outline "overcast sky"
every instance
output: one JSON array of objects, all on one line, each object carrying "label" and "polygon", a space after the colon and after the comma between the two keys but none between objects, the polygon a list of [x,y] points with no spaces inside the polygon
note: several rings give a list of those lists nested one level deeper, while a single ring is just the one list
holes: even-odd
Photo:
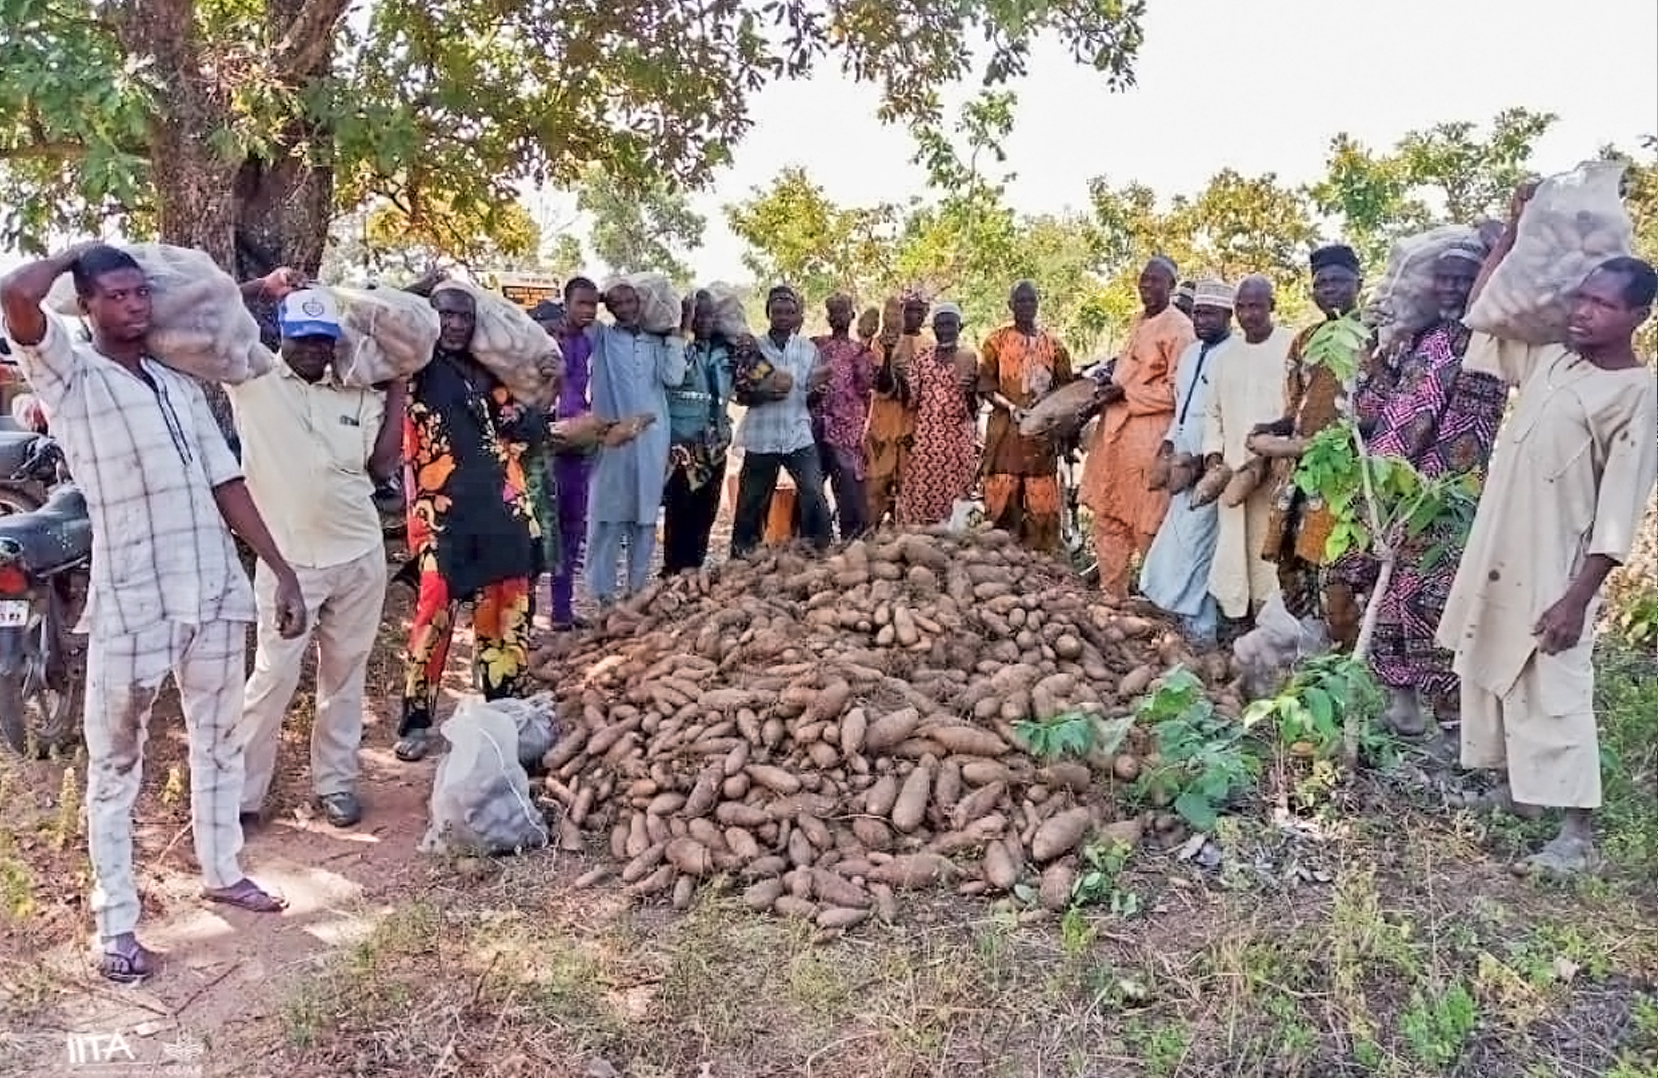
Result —
[{"label": "overcast sky", "polygon": [[[1635,148],[1638,136],[1658,130],[1658,5],[1649,0],[1578,0],[1521,17],[1524,6],[1488,0],[1393,0],[1384,4],[1315,0],[1159,0],[1150,7],[1133,89],[1109,94],[1099,76],[1074,64],[1056,45],[1037,49],[1030,76],[1019,85],[1020,106],[1008,164],[1019,174],[1010,197],[1026,213],[1083,206],[1089,177],[1144,181],[1164,196],[1197,190],[1225,166],[1250,175],[1271,171],[1289,183],[1316,180],[1331,136],[1344,129],[1375,148],[1386,148],[1405,132],[1448,120],[1486,121],[1503,108],[1522,106],[1557,113],[1560,118],[1534,159],[1543,172],[1567,169],[1608,141]],[[726,230],[720,207],[767,183],[784,165],[799,164],[840,203],[900,201],[923,190],[923,174],[907,162],[912,148],[906,132],[875,121],[875,91],[828,75],[768,89],[755,101],[755,127],[713,189],[694,201],[710,220],[705,245],[693,261],[707,279],[741,276],[741,244]]]}]

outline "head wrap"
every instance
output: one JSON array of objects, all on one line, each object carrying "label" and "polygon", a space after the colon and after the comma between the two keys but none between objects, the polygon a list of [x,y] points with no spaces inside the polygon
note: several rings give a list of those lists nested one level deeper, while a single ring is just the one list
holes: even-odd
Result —
[{"label": "head wrap", "polygon": [[1193,299],[1195,295],[1195,284],[1189,280],[1181,283],[1176,290],[1175,297],[1180,298]]},{"label": "head wrap", "polygon": [[1175,262],[1166,256],[1159,254],[1151,257],[1148,261],[1147,267],[1158,266],[1165,269],[1171,279],[1171,283],[1178,280],[1178,269]]},{"label": "head wrap", "polygon": [[1315,274],[1324,268],[1335,267],[1345,268],[1356,275],[1362,275],[1359,259],[1352,248],[1344,244],[1330,244],[1314,250],[1310,257],[1310,270]]},{"label": "head wrap", "polygon": [[963,320],[963,314],[961,308],[957,304],[950,302],[942,302],[933,307],[932,314],[935,319],[942,315],[953,314],[959,320]]},{"label": "head wrap", "polygon": [[1208,306],[1230,311],[1234,308],[1235,292],[1234,287],[1218,279],[1205,279],[1194,286],[1193,296],[1194,306]]},{"label": "head wrap", "polygon": [[1473,263],[1477,266],[1483,264],[1487,253],[1485,246],[1478,239],[1471,238],[1463,240],[1459,240],[1451,244],[1437,256],[1440,260],[1447,259],[1456,259],[1465,260]]}]

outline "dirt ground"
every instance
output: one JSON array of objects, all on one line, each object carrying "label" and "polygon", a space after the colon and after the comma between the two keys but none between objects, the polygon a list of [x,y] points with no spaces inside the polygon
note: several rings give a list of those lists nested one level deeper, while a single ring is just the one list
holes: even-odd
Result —
[{"label": "dirt ground", "polygon": [[[406,766],[390,756],[409,592],[393,586],[370,677],[360,828],[335,831],[308,810],[304,750],[313,701],[304,682],[285,733],[272,823],[248,834],[245,869],[291,902],[280,918],[212,908],[199,901],[188,825],[182,729],[170,694],[158,705],[137,826],[145,941],[166,955],[162,973],[140,988],[111,987],[91,973],[78,763],[0,764],[0,1075],[283,1077],[449,1075],[471,1078],[683,1078],[1001,1076],[1479,1076],[1483,1078],[1634,1078],[1655,1070],[1654,891],[1647,875],[1554,889],[1512,879],[1501,861],[1539,833],[1362,782],[1304,822],[1247,818],[1194,853],[1148,852],[1114,877],[1112,904],[1055,920],[975,899],[922,896],[906,902],[902,919],[820,947],[805,928],[749,914],[731,895],[708,891],[684,914],[631,903],[612,885],[578,890],[574,881],[597,857],[549,852],[498,862],[419,855],[434,760]],[[470,637],[459,632],[445,707],[467,693]],[[1623,763],[1650,778],[1649,756]]]}]

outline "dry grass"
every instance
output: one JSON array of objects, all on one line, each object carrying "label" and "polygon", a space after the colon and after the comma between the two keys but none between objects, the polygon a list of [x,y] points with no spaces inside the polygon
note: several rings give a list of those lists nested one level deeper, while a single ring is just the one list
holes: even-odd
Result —
[{"label": "dry grass", "polygon": [[[898,925],[876,925],[829,945],[813,945],[808,928],[752,915],[731,897],[709,889],[685,915],[631,906],[610,891],[572,889],[583,859],[550,857],[460,865],[427,893],[413,897],[370,939],[298,986],[274,1026],[247,1030],[238,1041],[274,1075],[581,1076],[596,1059],[633,1078],[680,1076],[1112,1076],[1551,1075],[1650,1075],[1654,1060],[1652,911],[1615,887],[1552,892],[1510,879],[1471,841],[1427,818],[1412,818],[1382,843],[1359,833],[1284,842],[1268,829],[1233,833],[1225,854],[1256,866],[1251,887],[1157,854],[1144,854],[1117,883],[1140,897],[1146,914],[1127,920],[1096,913],[1033,922],[1010,906],[947,898],[909,904]],[[1277,872],[1281,889],[1259,886]]]}]

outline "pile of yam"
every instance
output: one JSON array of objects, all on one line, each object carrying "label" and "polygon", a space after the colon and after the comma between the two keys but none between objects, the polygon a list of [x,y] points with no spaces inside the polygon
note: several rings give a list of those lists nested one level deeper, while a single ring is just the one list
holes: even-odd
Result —
[{"label": "pile of yam", "polygon": [[582,878],[587,886],[616,875],[632,894],[685,906],[702,883],[738,888],[752,909],[811,921],[824,933],[841,932],[873,916],[892,918],[898,892],[946,887],[965,894],[1001,894],[1024,882],[1053,910],[1068,902],[1080,852],[1091,842],[1137,843],[1145,832],[1171,833],[1177,825],[1167,814],[1126,815],[1120,785],[1136,778],[1152,746],[1146,731],[1131,727],[1112,753],[1099,746],[1084,759],[1036,759],[1022,743],[1019,722],[1079,715],[1104,727],[1130,713],[1157,678],[1178,663],[1204,677],[1222,711],[1236,711],[1223,655],[1191,655],[1171,624],[1142,605],[1112,606],[1049,557],[1023,550],[1004,531],[881,533],[820,558],[785,547],[659,583],[611,612],[591,631],[566,636],[536,657],[536,675],[556,688],[561,739],[546,755],[540,791],[566,850],[605,844],[609,858]]}]

